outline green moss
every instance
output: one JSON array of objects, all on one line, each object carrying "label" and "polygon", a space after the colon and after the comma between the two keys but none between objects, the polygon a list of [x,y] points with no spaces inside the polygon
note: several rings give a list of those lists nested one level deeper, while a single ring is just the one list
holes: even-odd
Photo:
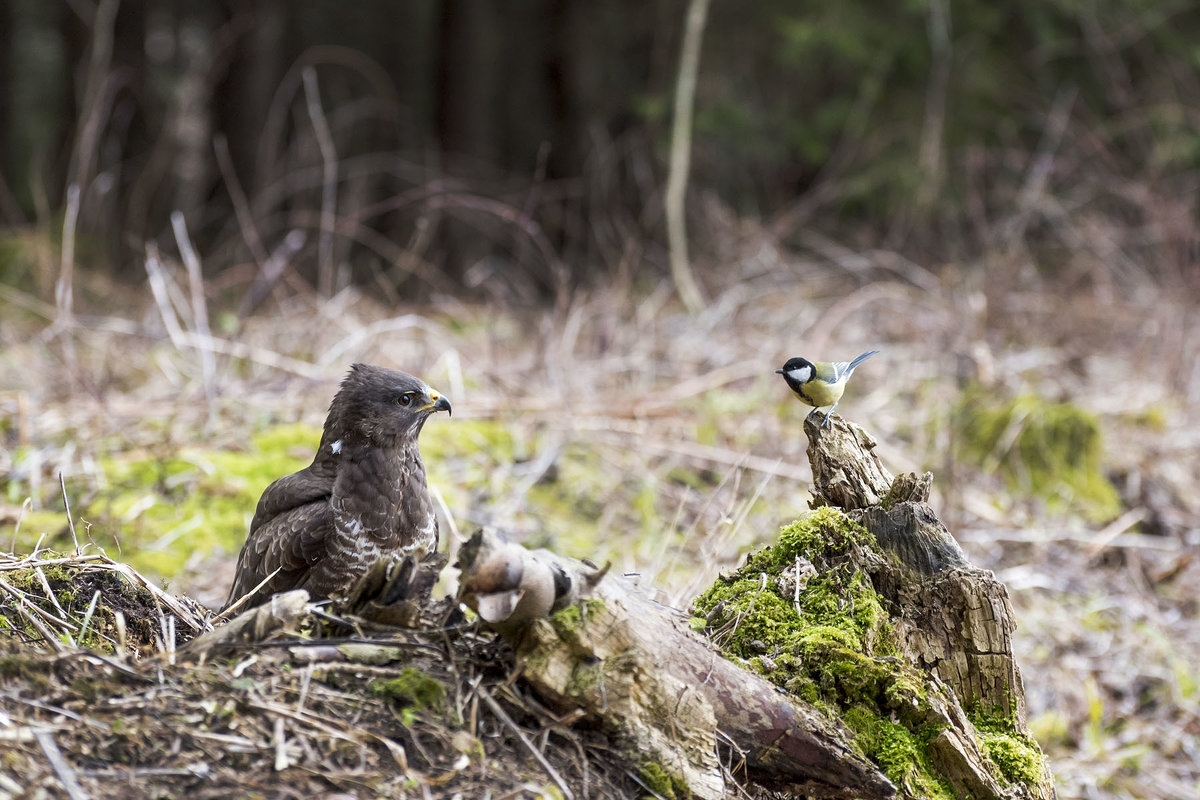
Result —
[{"label": "green moss", "polygon": [[638,771],[639,777],[648,789],[656,795],[667,800],[686,800],[693,796],[685,780],[672,773],[659,762],[646,761],[640,765]]},{"label": "green moss", "polygon": [[[899,656],[901,649],[888,612],[871,582],[871,576],[853,566],[863,561],[847,557],[856,549],[876,547],[872,535],[834,508],[819,508],[782,529],[777,545],[752,554],[743,568],[719,579],[694,602],[694,612],[708,620],[710,634],[723,651],[778,686],[845,723],[856,733],[856,744],[907,796],[948,800],[955,795],[950,783],[933,769],[927,746],[939,729],[928,721],[933,717],[927,676]],[[1024,739],[1014,733],[990,729],[983,743],[989,755],[995,754],[997,771],[1017,782],[1038,781],[1042,764],[1025,759]],[[808,576],[797,591],[797,573]]]},{"label": "green moss", "polygon": [[[898,650],[889,618],[867,575],[844,567],[849,550],[874,543],[871,534],[836,509],[825,507],[809,513],[781,530],[779,544],[751,555],[746,566],[733,575],[721,578],[694,602],[696,613],[709,619],[715,639],[727,653],[751,661],[753,667],[776,684],[813,702],[823,702],[834,708],[848,702],[907,712],[926,701],[921,677],[892,657]],[[797,558],[816,565],[817,575],[810,577],[798,593],[793,582]]]},{"label": "green moss", "polygon": [[984,752],[996,767],[1004,780],[1011,784],[1036,784],[1046,772],[1045,759],[1036,741],[1029,735],[1018,731],[1013,712],[1006,713],[1003,708],[975,708],[968,711],[969,718],[980,734],[980,742]]},{"label": "green moss", "polygon": [[590,599],[578,604],[568,605],[551,615],[550,620],[556,631],[560,636],[576,632],[586,624],[588,619],[593,618],[602,612],[605,607],[603,601],[596,599]]},{"label": "green moss", "polygon": [[[74,632],[73,638],[62,635],[63,642],[86,649],[112,652],[118,637],[115,612],[121,611],[125,618],[126,641],[135,647],[146,646],[153,642],[158,625],[155,601],[146,588],[130,581],[118,573],[104,570],[92,571],[65,564],[41,565],[40,570],[53,596],[52,601],[35,569],[12,570],[4,573],[3,579],[11,586],[21,591],[27,600],[53,615],[60,616],[64,611],[68,619],[81,624],[97,591],[100,595],[86,626]],[[0,603],[0,624],[32,641],[42,639],[41,633],[28,624],[23,615],[4,616],[4,603]],[[51,551],[42,551],[48,559],[59,555]]]},{"label": "green moss", "polygon": [[[106,485],[98,491],[75,491],[68,487],[71,496],[88,496],[72,510],[80,540],[92,539],[111,551],[118,548],[123,559],[140,571],[172,576],[192,555],[217,550],[235,551],[240,547],[261,492],[273,481],[310,463],[319,441],[320,430],[308,425],[288,424],[267,429],[253,436],[245,450],[224,450],[190,447],[148,453],[144,451],[116,453],[99,459]],[[50,534],[45,544],[64,549],[70,542],[65,514],[30,513],[21,524],[18,548],[30,549],[42,533]],[[26,488],[9,484],[8,491],[22,491]],[[9,531],[0,530],[1,539]]]},{"label": "green moss", "polygon": [[954,415],[959,457],[1002,475],[1011,488],[1043,498],[1051,510],[1081,514],[1093,521],[1100,522],[1114,517],[1121,509],[1118,493],[1103,472],[1104,449],[1100,424],[1095,415],[1068,403],[1054,403],[1032,395],[1009,399],[998,397],[984,387],[971,387],[963,393]]},{"label": "green moss", "polygon": [[445,687],[439,682],[415,667],[406,667],[393,679],[377,679],[370,684],[370,690],[374,695],[388,700],[401,707],[419,710],[442,707],[445,697]]},{"label": "green moss", "polygon": [[903,788],[907,796],[933,800],[954,800],[956,794],[949,783],[934,773],[928,754],[928,743],[938,731],[933,728],[913,730],[897,722],[882,717],[873,709],[860,704],[845,710],[844,721],[856,732],[856,744],[863,749],[864,753],[878,763],[892,782]]},{"label": "green moss", "polygon": [[847,517],[835,508],[823,507],[806,514],[781,530],[776,547],[771,548],[774,555],[774,563],[781,564],[791,561],[797,556],[812,559],[823,557],[830,558],[846,554],[852,547],[872,545],[875,541],[873,535],[862,526]]}]

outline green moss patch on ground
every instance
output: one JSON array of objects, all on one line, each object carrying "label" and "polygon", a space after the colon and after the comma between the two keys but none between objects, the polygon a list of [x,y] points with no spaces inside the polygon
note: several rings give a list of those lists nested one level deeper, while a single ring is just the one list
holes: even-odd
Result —
[{"label": "green moss patch on ground", "polygon": [[980,386],[972,386],[963,392],[953,416],[960,459],[1001,474],[1011,489],[1042,498],[1050,511],[1080,514],[1091,522],[1105,522],[1121,512],[1119,494],[1103,472],[1104,445],[1100,423],[1095,415],[1070,403],[1057,403],[1032,395],[1005,399]]},{"label": "green moss patch on ground", "polygon": [[[115,554],[119,549],[125,561],[138,570],[171,577],[189,558],[219,549],[235,553],[242,543],[261,492],[273,481],[309,464],[320,440],[320,430],[308,425],[286,424],[269,428],[251,437],[243,451],[189,446],[158,454],[144,451],[116,452],[99,459],[104,484],[88,492],[84,503],[67,483],[79,541],[93,541]],[[30,551],[44,535],[44,544],[61,549],[73,547],[64,511],[27,513],[21,523],[16,551]],[[0,539],[12,532],[0,529]]]},{"label": "green moss patch on ground", "polygon": [[664,798],[664,800],[686,800],[692,797],[692,793],[685,782],[673,774],[661,764],[651,761],[646,761],[639,766],[638,773],[639,777],[644,784],[653,794],[648,796]]},{"label": "green moss patch on ground", "polygon": [[415,710],[440,709],[444,703],[447,689],[443,684],[414,667],[404,667],[396,677],[388,679],[377,679],[371,683],[370,690],[375,696],[387,699],[402,708],[410,708]]}]

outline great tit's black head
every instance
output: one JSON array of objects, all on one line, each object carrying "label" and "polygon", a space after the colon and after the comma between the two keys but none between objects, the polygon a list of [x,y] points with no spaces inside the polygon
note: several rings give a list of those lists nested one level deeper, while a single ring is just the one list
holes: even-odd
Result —
[{"label": "great tit's black head", "polygon": [[815,376],[815,367],[811,362],[801,357],[789,358],[782,368],[776,370],[776,374],[782,374],[790,387],[806,383]]},{"label": "great tit's black head", "polygon": [[403,372],[365,364],[353,364],[332,402],[326,424],[326,434],[337,439],[383,447],[393,447],[408,439],[415,440],[427,418],[436,411],[452,411],[449,401],[418,378]]}]

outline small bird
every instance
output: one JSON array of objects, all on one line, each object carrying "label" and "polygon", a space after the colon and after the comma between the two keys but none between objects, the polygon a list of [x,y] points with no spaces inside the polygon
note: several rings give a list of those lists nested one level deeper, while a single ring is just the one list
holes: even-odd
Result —
[{"label": "small bird", "polygon": [[253,591],[242,607],[259,606],[277,592],[303,588],[316,600],[346,589],[381,557],[419,555],[437,550],[438,528],[417,441],[424,423],[436,411],[452,411],[448,400],[415,376],[382,367],[354,363],[331,403],[317,454],[310,466],[274,481],[261,496],[240,556],[225,609]]},{"label": "small bird", "polygon": [[864,353],[848,362],[812,362],[800,357],[792,357],[775,373],[783,375],[785,382],[802,402],[813,407],[810,417],[820,407],[831,406],[820,427],[824,428],[842,396],[848,379],[858,365],[880,351],[873,350]]}]

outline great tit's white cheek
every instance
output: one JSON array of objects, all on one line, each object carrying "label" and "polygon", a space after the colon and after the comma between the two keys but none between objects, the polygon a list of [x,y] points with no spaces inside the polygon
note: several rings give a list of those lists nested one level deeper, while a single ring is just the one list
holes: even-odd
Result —
[{"label": "great tit's white cheek", "polygon": [[793,380],[800,383],[808,382],[812,377],[813,369],[809,366],[799,367],[788,372],[788,376]]}]

